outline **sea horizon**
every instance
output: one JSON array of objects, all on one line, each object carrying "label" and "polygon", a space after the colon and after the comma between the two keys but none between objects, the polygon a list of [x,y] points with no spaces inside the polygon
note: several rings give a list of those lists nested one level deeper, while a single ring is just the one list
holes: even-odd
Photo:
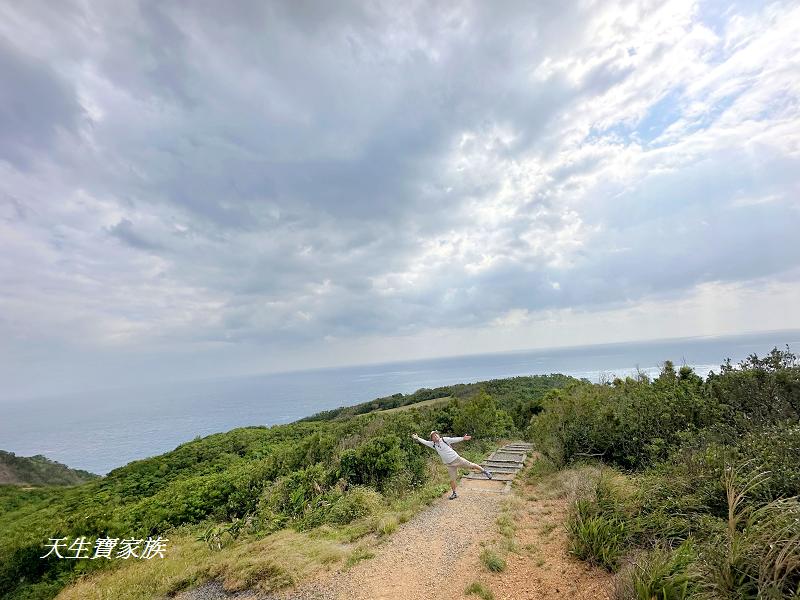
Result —
[{"label": "sea horizon", "polygon": [[665,360],[671,360],[678,366],[688,364],[703,378],[729,358],[735,363],[754,352],[762,356],[774,347],[800,347],[800,330],[791,329],[717,336],[702,336],[529,349],[339,366],[328,366],[268,373],[208,378],[162,384],[157,383],[6,401],[0,404],[6,416],[0,423],[0,449],[24,456],[42,454],[69,466],[103,474],[130,462],[166,452],[194,438],[245,426],[285,424],[324,410],[356,404],[396,393],[408,393],[424,388],[518,376],[560,373],[590,380],[635,374],[637,370],[656,376]]}]

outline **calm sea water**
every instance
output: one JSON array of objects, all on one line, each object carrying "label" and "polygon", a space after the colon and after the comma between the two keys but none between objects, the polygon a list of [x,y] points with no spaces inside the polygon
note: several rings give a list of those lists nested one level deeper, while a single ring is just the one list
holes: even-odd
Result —
[{"label": "calm sea water", "polygon": [[163,453],[192,438],[247,425],[269,425],[287,423],[322,410],[354,404],[399,392],[408,393],[420,388],[522,375],[563,373],[596,381],[603,375],[627,375],[639,369],[656,374],[664,360],[691,365],[703,377],[728,357],[737,361],[754,352],[763,355],[773,347],[789,345],[795,353],[800,347],[800,330],[713,338],[694,338],[652,342],[603,345],[446,358],[396,363],[221,379],[199,382],[134,388],[55,398],[11,402],[0,405],[0,448],[26,456],[40,453],[69,466],[103,474],[130,461]]}]

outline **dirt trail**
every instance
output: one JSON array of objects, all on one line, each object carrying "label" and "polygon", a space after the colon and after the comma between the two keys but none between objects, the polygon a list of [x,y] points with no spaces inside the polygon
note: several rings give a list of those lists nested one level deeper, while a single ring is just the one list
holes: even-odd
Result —
[{"label": "dirt trail", "polygon": [[493,535],[502,495],[463,489],[456,500],[441,499],[400,528],[378,550],[374,558],[360,562],[347,571],[335,573],[326,580],[318,581],[276,597],[287,600],[395,600],[426,600],[434,596],[443,600],[462,598],[464,586],[457,582],[471,580],[479,570],[480,541],[487,535]]},{"label": "dirt trail", "polygon": [[[427,600],[432,597],[443,600],[459,600],[478,597],[465,595],[465,589],[474,582],[480,582],[494,594],[495,600],[535,600],[557,598],[602,600],[610,598],[611,577],[606,573],[568,556],[563,525],[568,505],[566,489],[558,485],[554,488],[518,481],[509,494],[498,493],[497,489],[463,478],[459,489],[459,497],[451,501],[444,496],[405,524],[375,550],[375,557],[359,562],[351,568],[323,573],[317,579],[273,595],[263,595],[251,592],[236,594],[238,598],[266,600]],[[513,551],[502,553],[508,566],[500,573],[490,573],[479,558],[485,547],[497,549],[503,541],[497,521],[501,514],[508,515],[514,522]],[[212,588],[216,583],[195,591],[194,599],[232,597]]]},{"label": "dirt trail", "polygon": [[550,599],[609,600],[612,596],[612,576],[604,570],[593,567],[567,554],[567,534],[564,527],[570,498],[562,496],[563,489],[556,493],[544,492],[539,485],[520,485],[514,492],[519,502],[513,513],[516,530],[513,538],[518,552],[509,552],[506,556],[507,568],[500,574],[483,576],[481,580],[492,590],[495,600],[541,600]]}]

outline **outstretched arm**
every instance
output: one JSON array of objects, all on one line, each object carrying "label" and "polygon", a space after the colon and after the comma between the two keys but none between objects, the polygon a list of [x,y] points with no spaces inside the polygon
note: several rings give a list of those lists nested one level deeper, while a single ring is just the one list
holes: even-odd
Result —
[{"label": "outstretched arm", "polygon": [[414,433],[415,434],[411,434],[411,437],[418,442],[422,444],[431,448],[435,447],[434,446],[432,441],[422,439],[418,435]]},{"label": "outstretched arm", "polygon": [[461,437],[443,437],[444,441],[449,444],[456,443],[463,441],[468,441],[472,438],[471,437],[470,435],[465,435]]}]

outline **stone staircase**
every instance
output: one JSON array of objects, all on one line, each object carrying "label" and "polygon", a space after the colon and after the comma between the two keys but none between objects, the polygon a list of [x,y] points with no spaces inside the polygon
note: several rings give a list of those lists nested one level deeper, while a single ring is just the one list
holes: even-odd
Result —
[{"label": "stone staircase", "polygon": [[471,473],[461,479],[461,487],[471,489],[500,493],[509,493],[512,482],[516,475],[524,466],[526,460],[533,450],[532,444],[521,442],[512,442],[491,453],[480,465],[492,474],[491,480],[481,473]]}]

